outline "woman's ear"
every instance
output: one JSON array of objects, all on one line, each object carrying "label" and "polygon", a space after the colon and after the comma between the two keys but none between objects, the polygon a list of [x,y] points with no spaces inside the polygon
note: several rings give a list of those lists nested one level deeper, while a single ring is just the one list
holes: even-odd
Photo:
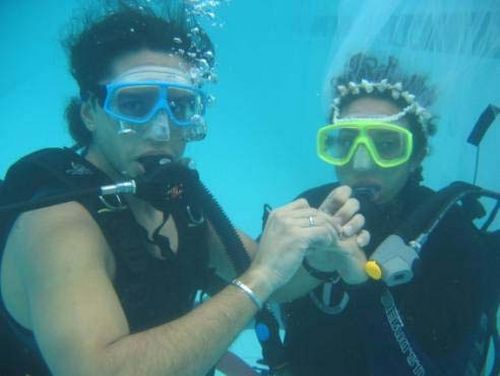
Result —
[{"label": "woman's ear", "polygon": [[91,97],[83,102],[82,103],[80,107],[80,114],[81,118],[87,129],[91,132],[93,132],[96,128],[96,109],[95,104],[92,99]]},{"label": "woman's ear", "polygon": [[429,151],[428,147],[424,147],[418,154],[413,155],[410,161],[410,168],[411,172],[415,171],[417,169],[421,166],[422,162],[429,152]]}]

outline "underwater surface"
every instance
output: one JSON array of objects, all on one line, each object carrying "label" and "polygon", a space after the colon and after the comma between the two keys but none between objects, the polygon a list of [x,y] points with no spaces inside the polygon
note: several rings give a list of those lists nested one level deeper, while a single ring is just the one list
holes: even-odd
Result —
[{"label": "underwater surface", "polygon": [[[489,104],[500,105],[500,2],[485,0],[422,0],[418,1],[374,0],[236,0],[216,1],[190,0],[191,5],[201,6],[200,20],[215,43],[217,82],[208,84],[206,90],[215,96],[215,103],[207,110],[208,134],[206,140],[189,144],[186,155],[194,159],[202,179],[222,205],[235,225],[253,236],[260,232],[263,205],[279,206],[288,202],[305,189],[336,180],[333,170],[315,155],[316,130],[327,123],[330,77],[341,69],[347,57],[356,52],[372,51],[398,56],[403,67],[426,74],[437,89],[437,101],[430,110],[439,116],[437,134],[431,139],[431,151],[424,163],[425,184],[437,190],[456,180],[472,182],[476,173],[477,185],[496,191],[500,191],[500,118],[495,121],[485,135],[480,150],[465,142],[480,114]],[[2,119],[0,130],[0,178],[15,160],[31,151],[50,146],[72,146],[63,117],[64,108],[70,97],[77,94],[77,86],[69,74],[65,54],[58,41],[73,11],[83,2],[75,0],[14,1],[2,0],[0,4],[0,87],[0,112]],[[253,366],[260,357],[260,348],[250,328],[234,343],[233,351]],[[499,229],[500,221],[498,217],[490,229]],[[485,206],[491,208],[493,203],[485,201]]]}]

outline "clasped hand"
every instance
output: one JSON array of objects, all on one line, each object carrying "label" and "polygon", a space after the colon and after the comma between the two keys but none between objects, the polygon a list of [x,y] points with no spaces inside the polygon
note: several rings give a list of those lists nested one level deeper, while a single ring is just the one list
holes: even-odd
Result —
[{"label": "clasped hand", "polygon": [[333,190],[318,209],[311,207],[305,199],[299,199],[271,212],[262,235],[257,254],[254,260],[254,265],[265,272],[269,282],[277,288],[288,282],[301,266],[303,258],[307,257],[310,265],[320,270],[326,271],[337,270],[342,278],[348,283],[360,283],[367,279],[363,269],[366,259],[361,247],[367,245],[370,237],[368,232],[363,229],[364,223],[364,217],[357,213],[359,209],[359,202],[351,197],[352,191],[348,186],[342,186]]},{"label": "clasped hand", "polygon": [[324,271],[331,271],[336,270],[344,281],[349,284],[358,284],[366,281],[368,277],[364,271],[364,266],[367,260],[364,252],[362,248],[369,244],[370,238],[369,232],[363,228],[365,221],[364,216],[358,213],[360,208],[359,201],[351,196],[352,192],[351,188],[347,186],[340,186],[332,191],[323,202],[318,210],[325,213],[331,217],[334,224],[335,232],[331,243],[327,245],[321,244],[314,245],[308,249],[306,256],[310,265],[319,270]]}]

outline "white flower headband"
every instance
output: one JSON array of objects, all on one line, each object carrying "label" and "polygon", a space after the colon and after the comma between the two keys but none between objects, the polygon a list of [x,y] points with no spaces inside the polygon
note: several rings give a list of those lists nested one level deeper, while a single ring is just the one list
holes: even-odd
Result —
[{"label": "white flower headband", "polygon": [[407,91],[403,91],[403,86],[401,82],[394,84],[389,83],[387,79],[384,79],[379,82],[371,82],[364,79],[359,83],[350,82],[346,85],[338,85],[337,89],[339,96],[335,98],[332,105],[333,111],[333,118],[334,122],[338,120],[340,113],[339,108],[343,98],[350,96],[356,96],[364,92],[370,94],[377,90],[380,93],[388,92],[395,101],[403,98],[407,105],[400,113],[383,119],[387,121],[394,121],[403,117],[408,113],[413,113],[417,118],[426,136],[432,134],[433,127],[430,121],[432,117],[431,113],[429,112],[415,100],[415,96]]}]

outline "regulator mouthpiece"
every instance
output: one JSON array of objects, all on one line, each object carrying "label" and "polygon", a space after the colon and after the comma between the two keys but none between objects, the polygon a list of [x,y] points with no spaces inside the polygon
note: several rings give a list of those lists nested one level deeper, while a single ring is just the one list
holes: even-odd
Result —
[{"label": "regulator mouthpiece", "polygon": [[153,156],[147,156],[139,159],[145,170],[144,174],[137,178],[137,197],[149,202],[156,208],[162,211],[170,211],[171,206],[177,204],[188,205],[193,196],[193,192],[199,184],[198,179],[198,175],[196,171],[187,167],[189,159],[185,159],[174,162],[170,156],[166,155],[157,155]]}]

